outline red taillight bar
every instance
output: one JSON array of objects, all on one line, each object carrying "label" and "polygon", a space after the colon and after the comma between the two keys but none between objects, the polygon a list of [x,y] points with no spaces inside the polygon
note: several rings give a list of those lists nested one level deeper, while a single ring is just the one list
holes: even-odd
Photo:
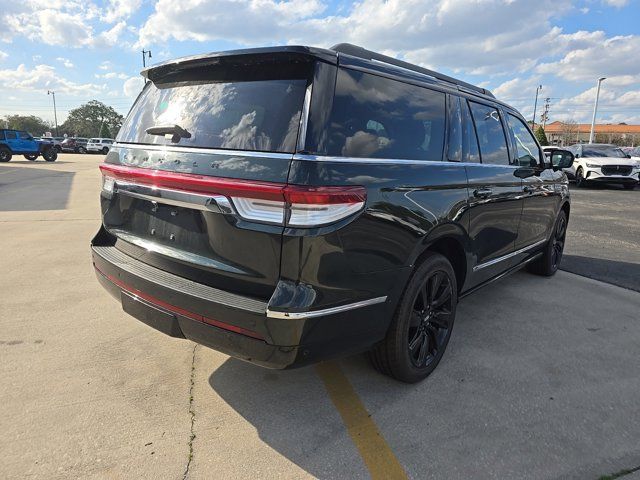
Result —
[{"label": "red taillight bar", "polygon": [[330,187],[308,187],[293,185],[286,185],[284,195],[289,204],[312,204],[316,205],[337,204],[352,204],[364,202],[366,199],[366,189],[360,186]]},{"label": "red taillight bar", "polygon": [[309,186],[288,185],[274,182],[265,182],[234,179],[150,169],[103,163],[99,167],[103,174],[120,180],[129,181],[162,188],[171,188],[193,193],[206,194],[214,194],[286,202],[290,204],[312,204],[316,205],[341,204],[354,204],[366,201],[366,189],[361,186],[323,186],[319,187]]},{"label": "red taillight bar", "polygon": [[139,290],[123,282],[114,276],[104,273],[94,264],[96,271],[123,290],[167,311],[198,321],[229,331],[247,336],[255,339],[264,340],[262,336],[256,332],[210,318],[184,309],[171,304]]},{"label": "red taillight bar", "polygon": [[203,194],[215,194],[253,198],[265,200],[284,201],[284,184],[276,183],[250,181],[238,179],[231,179],[192,174],[123,166],[103,163],[99,167],[103,174],[117,179],[158,187],[168,188]]}]

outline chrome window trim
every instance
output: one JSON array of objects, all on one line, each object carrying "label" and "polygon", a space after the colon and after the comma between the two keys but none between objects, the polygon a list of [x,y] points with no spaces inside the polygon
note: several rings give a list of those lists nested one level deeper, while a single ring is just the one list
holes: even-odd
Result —
[{"label": "chrome window trim", "polygon": [[310,83],[307,88],[305,94],[300,120],[297,143],[297,149],[301,151],[305,150],[306,139],[308,122],[312,91],[312,84]]},{"label": "chrome window trim", "polygon": [[203,154],[210,154],[245,157],[270,158],[292,159],[293,153],[250,151],[234,150],[210,148],[198,147],[188,147],[168,145],[156,145],[117,143],[112,144],[112,149],[121,149],[148,150],[159,151],[168,153],[173,152]]},{"label": "chrome window trim", "polygon": [[475,272],[508,259],[512,257],[525,252],[543,244],[549,241],[545,239],[534,243],[519,249],[515,251],[497,258],[491,260],[487,262],[477,265],[473,267],[473,272]]},{"label": "chrome window trim", "polygon": [[292,160],[319,162],[336,162],[349,163],[372,164],[399,164],[422,165],[453,166],[480,166],[494,168],[503,168],[507,167],[515,170],[521,167],[516,165],[509,165],[487,164],[476,162],[437,161],[400,159],[387,159],[363,157],[349,157],[329,156],[305,154],[295,154]]},{"label": "chrome window trim", "polygon": [[386,302],[388,296],[382,296],[374,298],[340,306],[323,309],[304,312],[285,312],[268,309],[267,307],[266,314],[267,318],[286,319],[304,319],[330,315],[368,306]]}]

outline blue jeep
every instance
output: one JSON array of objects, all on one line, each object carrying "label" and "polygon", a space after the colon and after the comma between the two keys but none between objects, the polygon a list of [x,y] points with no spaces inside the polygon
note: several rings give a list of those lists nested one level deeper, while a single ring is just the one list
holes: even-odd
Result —
[{"label": "blue jeep", "polygon": [[13,155],[24,155],[25,158],[31,161],[35,160],[41,155],[47,162],[54,162],[57,158],[57,149],[50,143],[35,140],[31,134],[25,131],[6,129],[0,129],[0,162],[6,162],[10,161]]}]

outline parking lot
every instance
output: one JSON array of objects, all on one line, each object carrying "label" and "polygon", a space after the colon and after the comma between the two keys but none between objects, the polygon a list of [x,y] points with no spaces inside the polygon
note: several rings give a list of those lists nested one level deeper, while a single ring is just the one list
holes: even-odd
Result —
[{"label": "parking lot", "polygon": [[362,355],[299,370],[271,371],[249,365],[185,340],[172,339],[127,316],[94,278],[88,244],[99,225],[99,155],[62,154],[55,163],[16,160],[0,166],[1,278],[0,378],[2,478],[274,478],[593,479],[640,467],[640,213],[640,188],[630,192],[615,188],[572,189],[573,199],[564,270],[549,279],[519,272],[462,300],[452,339],[442,363],[431,377],[419,385],[403,385],[375,372]]}]

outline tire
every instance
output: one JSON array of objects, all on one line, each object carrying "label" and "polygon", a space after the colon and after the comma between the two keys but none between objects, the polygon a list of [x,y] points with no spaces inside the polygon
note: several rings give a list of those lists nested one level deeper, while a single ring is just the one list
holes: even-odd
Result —
[{"label": "tire", "polygon": [[583,188],[587,186],[587,181],[584,177],[584,173],[582,167],[579,167],[576,172],[576,186],[580,188]]},{"label": "tire", "polygon": [[62,147],[59,145],[55,145],[54,147],[58,154],[62,152]]},{"label": "tire", "polygon": [[34,155],[28,154],[30,155],[24,155],[25,158],[30,161],[35,161],[37,159],[38,155]]},{"label": "tire", "polygon": [[86,154],[87,152],[86,148],[84,147],[79,147],[78,149],[78,153],[82,154]]},{"label": "tire", "polygon": [[564,210],[561,210],[557,217],[552,236],[545,246],[542,257],[528,264],[527,268],[532,273],[544,276],[553,276],[557,271],[561,262],[565,243],[567,226],[567,216]]},{"label": "tire", "polygon": [[107,147],[103,147],[101,151],[103,155],[107,155],[109,151],[109,148]]},{"label": "tire", "polygon": [[53,162],[57,160],[58,152],[56,148],[52,147],[53,148],[49,148],[42,153],[43,157],[45,161],[49,162]]},{"label": "tire", "polygon": [[12,153],[11,152],[8,148],[4,147],[0,147],[0,162],[8,162],[10,161],[12,157]]},{"label": "tire", "polygon": [[457,302],[457,284],[455,274],[450,262],[441,254],[429,252],[414,272],[406,287],[395,313],[385,339],[368,354],[374,368],[383,373],[405,383],[415,383],[424,379],[434,371],[440,361],[448,344],[454,324]]},{"label": "tire", "polygon": [[627,190],[633,190],[636,186],[638,184],[632,183],[628,184],[623,184],[624,189]]}]

